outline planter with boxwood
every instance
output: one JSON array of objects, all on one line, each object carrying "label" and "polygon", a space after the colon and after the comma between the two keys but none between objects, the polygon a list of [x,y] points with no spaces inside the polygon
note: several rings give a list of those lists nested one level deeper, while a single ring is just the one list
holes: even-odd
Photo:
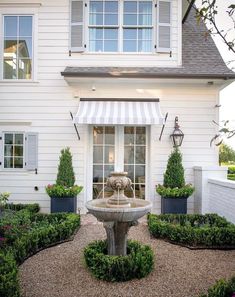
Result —
[{"label": "planter with boxwood", "polygon": [[30,211],[31,207],[25,207],[25,209],[12,213],[7,214],[2,217],[0,221],[0,297],[20,297],[18,278],[18,267],[25,259],[43,249],[62,242],[69,240],[76,231],[80,225],[80,216],[75,214],[58,213],[56,214],[41,214]]},{"label": "planter with boxwood", "polygon": [[229,222],[224,218],[221,217],[216,214],[197,215],[171,214],[166,214],[158,215],[150,214],[148,217],[148,227],[151,234],[154,238],[159,238],[188,247],[197,249],[200,248],[229,249],[235,249],[235,225]]},{"label": "planter with boxwood", "polygon": [[194,191],[194,187],[190,184],[185,184],[184,169],[182,163],[182,157],[180,151],[176,147],[169,157],[166,171],[164,175],[164,181],[163,185],[157,185],[156,189],[157,193],[161,196],[161,213],[165,214],[168,213],[180,213],[187,214],[187,198],[192,195]]},{"label": "planter with boxwood", "polygon": [[58,172],[56,182],[56,184],[51,185],[49,184],[46,188],[46,193],[50,196],[51,200],[51,213],[60,212],[72,212],[77,213],[77,195],[81,192],[82,188],[81,186],[75,185],[75,176],[72,164],[72,156],[69,148],[61,150],[60,163],[59,161]]},{"label": "planter with boxwood", "polygon": [[144,245],[136,241],[129,240],[127,244],[127,256],[112,256],[108,255],[107,246],[107,242],[103,240],[99,240],[91,243],[85,248],[84,253],[86,263],[89,268],[94,276],[100,279],[113,282],[116,281],[118,282],[130,280],[134,278],[138,278],[139,279],[144,277],[152,271],[154,263],[154,259],[153,252],[148,245]]},{"label": "planter with boxwood", "polygon": [[208,293],[204,294],[201,294],[200,297],[235,297],[235,275],[234,277],[227,281],[223,279],[217,281],[215,285],[208,289]]}]

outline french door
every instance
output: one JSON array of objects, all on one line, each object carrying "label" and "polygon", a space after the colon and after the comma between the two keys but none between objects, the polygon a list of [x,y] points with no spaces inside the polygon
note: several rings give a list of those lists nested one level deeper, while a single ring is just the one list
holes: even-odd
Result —
[{"label": "french door", "polygon": [[112,195],[113,191],[106,187],[106,181],[112,171],[128,171],[128,176],[132,181],[132,185],[133,189],[127,189],[125,194],[129,197],[133,197],[134,196],[145,200],[145,187],[146,165],[146,152],[147,148],[146,127],[142,126],[123,126],[120,125],[116,126],[94,126],[92,130],[93,138],[93,162],[92,166],[93,170],[93,199],[108,197]]}]

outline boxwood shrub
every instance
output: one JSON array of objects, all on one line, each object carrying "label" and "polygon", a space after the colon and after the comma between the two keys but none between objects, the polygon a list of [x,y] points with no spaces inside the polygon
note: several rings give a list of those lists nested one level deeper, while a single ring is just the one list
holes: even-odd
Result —
[{"label": "boxwood shrub", "polygon": [[0,221],[0,297],[17,297],[20,295],[19,290],[19,285],[17,275],[18,269],[17,267],[26,259],[30,256],[43,249],[64,241],[68,239],[76,230],[80,224],[80,216],[72,213],[67,214],[65,213],[43,214],[31,212],[27,208],[3,217]]},{"label": "boxwood shrub", "polygon": [[143,278],[152,271],[154,263],[154,259],[153,252],[148,245],[144,245],[136,241],[128,241],[127,250],[127,256],[113,256],[107,255],[107,242],[100,240],[91,243],[85,248],[84,253],[86,263],[89,268],[94,276],[100,279],[113,282],[126,281],[135,278]]},{"label": "boxwood shrub", "polygon": [[32,204],[17,204],[9,203],[4,206],[4,209],[8,209],[10,210],[17,211],[21,210],[26,209],[31,212],[35,213],[39,212],[40,208],[39,204],[36,203]]},{"label": "boxwood shrub", "polygon": [[235,296],[235,275],[231,280],[227,281],[223,279],[217,281],[215,285],[208,289],[208,292],[205,294],[200,295],[200,297],[231,297]]},{"label": "boxwood shrub", "polygon": [[174,214],[170,214],[158,215],[150,214],[148,217],[148,227],[150,232],[153,237],[165,239],[172,242],[177,243],[188,246],[200,248],[235,248],[235,225],[229,223],[226,219],[221,217],[216,214],[196,215]]}]

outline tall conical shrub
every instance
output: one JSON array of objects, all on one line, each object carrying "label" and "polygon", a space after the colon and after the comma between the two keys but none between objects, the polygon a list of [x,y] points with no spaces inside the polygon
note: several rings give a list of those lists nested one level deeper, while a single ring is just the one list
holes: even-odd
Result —
[{"label": "tall conical shrub", "polygon": [[180,188],[184,186],[185,186],[184,169],[182,163],[182,156],[180,152],[176,147],[169,157],[166,171],[164,175],[164,184],[163,182],[164,187],[169,188],[176,188],[176,187]]},{"label": "tall conical shrub", "polygon": [[59,162],[57,178],[56,183],[57,185],[61,185],[66,187],[70,187],[74,186],[75,180],[75,176],[72,164],[72,156],[70,151],[69,148],[67,148],[61,150],[60,162]]}]

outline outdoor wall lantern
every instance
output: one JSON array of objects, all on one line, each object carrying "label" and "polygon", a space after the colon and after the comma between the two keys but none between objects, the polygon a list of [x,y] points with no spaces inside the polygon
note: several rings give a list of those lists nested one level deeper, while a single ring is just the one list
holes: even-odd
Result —
[{"label": "outdoor wall lantern", "polygon": [[180,147],[182,143],[184,136],[183,132],[179,129],[180,127],[178,123],[178,118],[176,115],[175,120],[175,125],[173,133],[170,135],[173,145],[173,147]]}]

